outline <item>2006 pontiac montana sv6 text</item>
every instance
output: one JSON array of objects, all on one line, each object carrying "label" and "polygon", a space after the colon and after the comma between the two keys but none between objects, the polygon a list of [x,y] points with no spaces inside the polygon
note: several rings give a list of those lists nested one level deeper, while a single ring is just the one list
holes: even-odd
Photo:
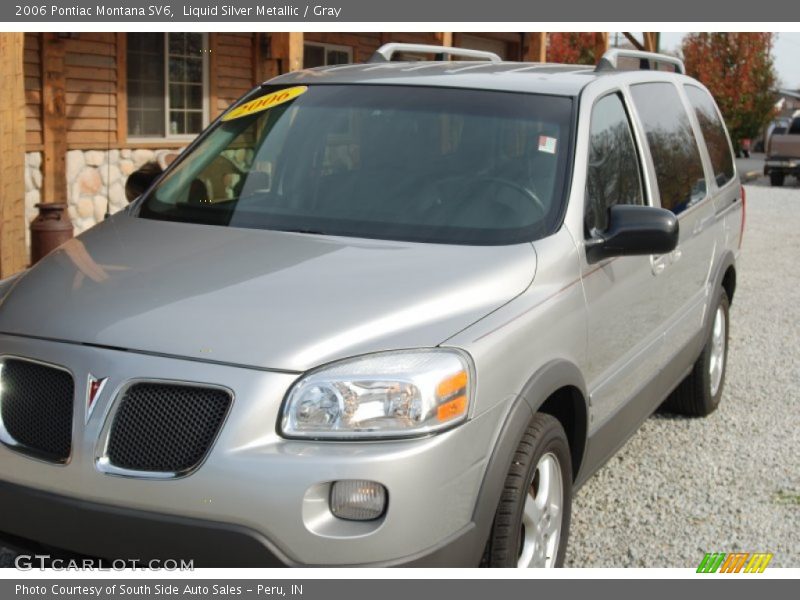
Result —
[{"label": "2006 pontiac montana sv6 text", "polygon": [[[0,283],[0,532],[15,541],[101,558],[188,558],[200,566],[305,565],[371,565],[558,566],[564,561],[573,492],[610,457],[658,406],[697,417],[714,412],[722,394],[735,266],[743,229],[744,202],[725,126],[709,93],[669,57],[611,50],[596,68],[502,62],[490,53],[394,44],[382,47],[368,64],[313,69],[281,76],[255,89],[226,112],[130,207],[61,247],[22,275]],[[390,61],[395,51],[436,52],[489,60],[407,63]]]}]

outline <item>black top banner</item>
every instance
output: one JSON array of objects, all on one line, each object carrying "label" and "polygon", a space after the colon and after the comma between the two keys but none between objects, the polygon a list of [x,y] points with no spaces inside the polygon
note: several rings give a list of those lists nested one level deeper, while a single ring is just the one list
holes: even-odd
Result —
[{"label": "black top banner", "polygon": [[626,0],[570,0],[558,2],[546,0],[404,0],[395,2],[371,0],[323,0],[307,3],[254,0],[187,1],[127,0],[70,0],[48,1],[11,0],[0,4],[0,21],[11,23],[18,22],[167,22],[422,22],[600,22],[741,22],[800,21],[800,3],[783,0],[672,0],[666,1]]}]

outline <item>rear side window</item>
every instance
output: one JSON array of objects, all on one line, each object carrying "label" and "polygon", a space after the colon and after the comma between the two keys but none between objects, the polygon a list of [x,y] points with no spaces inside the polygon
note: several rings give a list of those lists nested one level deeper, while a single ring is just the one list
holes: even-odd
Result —
[{"label": "rear side window", "polygon": [[599,99],[592,109],[589,146],[589,162],[587,174],[585,223],[588,232],[605,230],[608,226],[608,209],[615,204],[643,204],[644,200],[638,159],[628,117],[621,98],[618,94],[612,94]]},{"label": "rear side window", "polygon": [[726,133],[725,126],[720,118],[714,102],[710,95],[705,91],[695,86],[686,85],[685,89],[690,102],[696,113],[714,172],[714,176],[718,186],[722,186],[734,178],[734,166],[731,148]]},{"label": "rear side window", "polygon": [[703,199],[706,194],[706,183],[699,151],[689,117],[675,87],[669,82],[659,83],[636,84],[630,88],[636,109],[641,119],[647,138],[655,168],[662,206],[677,214]]}]

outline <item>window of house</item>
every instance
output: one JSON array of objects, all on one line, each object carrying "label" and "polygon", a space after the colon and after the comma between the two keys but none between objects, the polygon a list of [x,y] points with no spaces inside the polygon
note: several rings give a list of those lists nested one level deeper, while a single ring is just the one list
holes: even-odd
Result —
[{"label": "window of house", "polygon": [[592,109],[589,145],[589,161],[587,173],[585,219],[588,232],[606,230],[608,226],[608,212],[612,205],[623,204],[643,205],[644,199],[639,162],[629,121],[621,96],[616,93],[604,97],[597,101]]},{"label": "window of house", "polygon": [[677,89],[673,84],[659,82],[633,85],[631,89],[635,107],[646,133],[655,171],[662,206],[677,214],[706,198],[706,182],[702,163],[694,131]]},{"label": "window of house", "polygon": [[304,68],[308,68],[344,64],[348,64],[352,62],[352,48],[345,46],[317,43],[304,43]]},{"label": "window of house", "polygon": [[207,44],[206,35],[202,33],[134,33],[128,34],[127,53],[128,136],[134,138],[163,138],[192,136],[201,132],[207,121],[206,93],[207,77]]},{"label": "window of house", "polygon": [[695,86],[685,86],[686,93],[692,106],[695,110],[712,166],[717,185],[722,186],[734,178],[734,170],[733,153],[726,132],[725,127],[720,117],[713,99],[707,92]]}]

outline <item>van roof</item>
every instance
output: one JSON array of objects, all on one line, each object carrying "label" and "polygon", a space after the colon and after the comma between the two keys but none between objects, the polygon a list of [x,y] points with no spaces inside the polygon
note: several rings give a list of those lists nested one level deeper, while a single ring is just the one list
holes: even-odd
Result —
[{"label": "van roof", "polygon": [[468,61],[420,61],[416,62],[391,62],[339,65],[306,69],[279,76],[266,82],[271,85],[322,84],[368,84],[451,87],[575,96],[591,81],[620,72],[610,71],[596,71],[594,66],[541,63]]}]

